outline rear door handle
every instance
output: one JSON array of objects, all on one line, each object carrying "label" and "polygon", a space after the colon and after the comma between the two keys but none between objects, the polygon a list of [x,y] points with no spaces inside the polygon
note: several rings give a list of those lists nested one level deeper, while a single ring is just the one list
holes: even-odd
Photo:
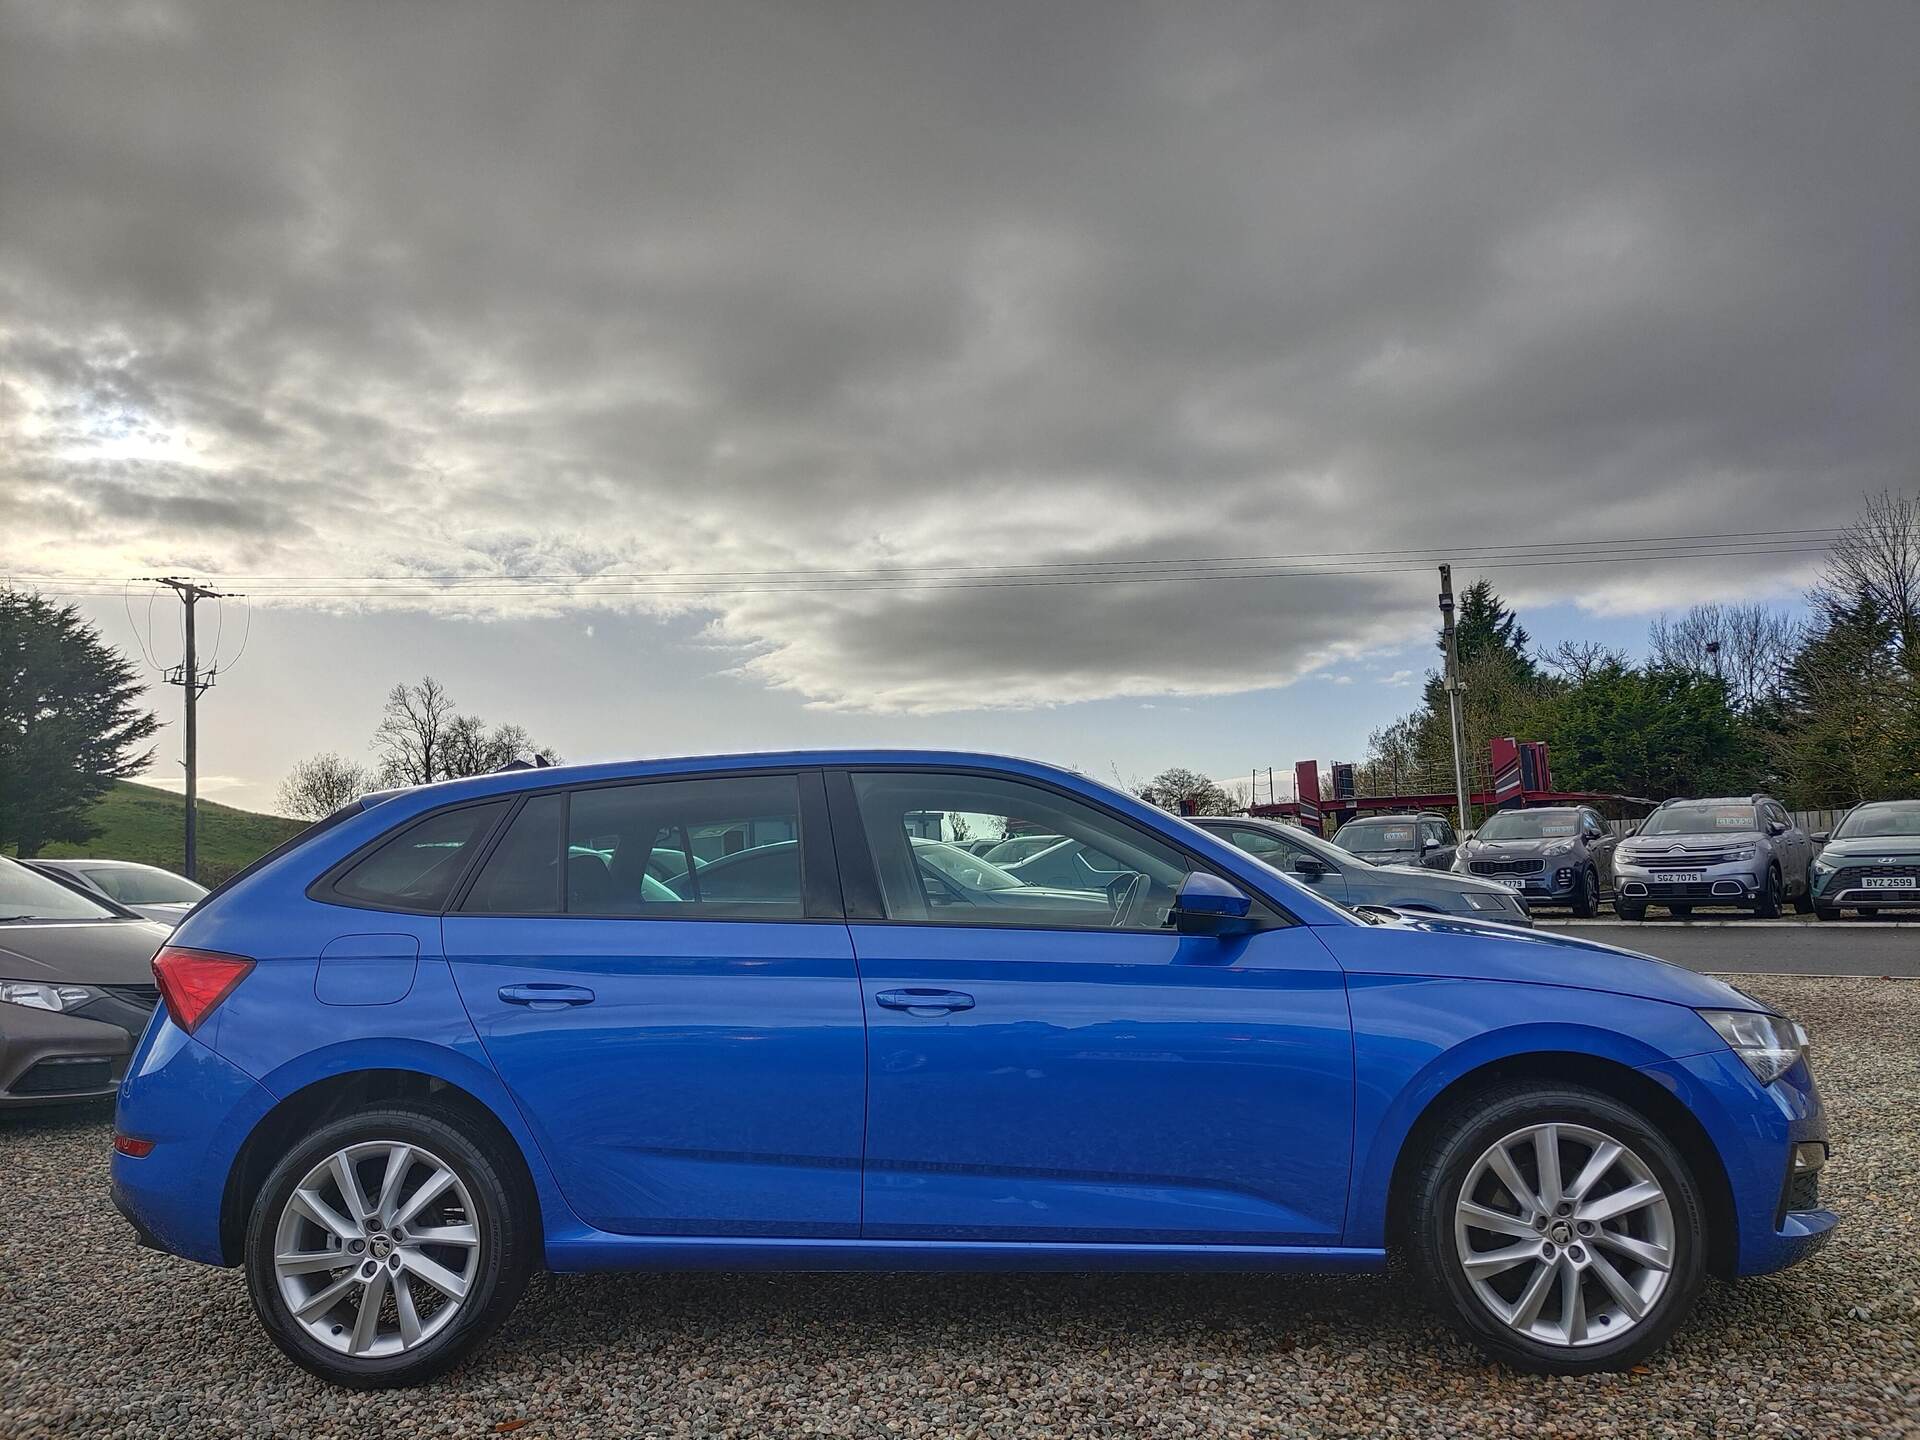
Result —
[{"label": "rear door handle", "polygon": [[526,1006],[538,1010],[554,1010],[592,1003],[595,998],[594,992],[584,987],[562,984],[532,983],[501,986],[498,991],[499,998],[507,1003]]},{"label": "rear door handle", "polygon": [[921,1018],[929,1018],[974,1008],[975,1002],[973,995],[950,990],[909,988],[877,992],[874,997],[876,1003],[884,1008],[902,1011]]}]

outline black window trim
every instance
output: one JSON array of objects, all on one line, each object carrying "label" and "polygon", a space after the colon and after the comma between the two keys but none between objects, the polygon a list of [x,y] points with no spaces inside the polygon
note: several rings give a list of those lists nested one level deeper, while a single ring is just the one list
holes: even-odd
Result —
[{"label": "black window trim", "polygon": [[[503,825],[511,820],[524,796],[517,791],[473,797],[459,802],[415,813],[384,830],[325,871],[305,888],[307,897],[321,903],[374,912],[423,916],[444,915],[455,898],[463,895],[482,856],[489,855]],[[431,909],[422,906],[385,904],[338,893],[334,887],[353,867],[390,841],[420,823],[462,810],[496,805],[507,804],[489,831],[472,847],[443,904]]]},{"label": "black window trim", "polygon": [[[733,768],[646,775],[564,786],[547,786],[516,793],[518,801],[487,841],[484,854],[463,876],[442,913],[450,918],[739,924],[844,924],[847,920],[841,901],[841,885],[823,773],[818,767],[785,767],[763,769]],[[801,915],[631,914],[592,914],[566,910],[564,872],[571,831],[572,796],[584,792],[628,788],[639,785],[739,778],[793,778],[798,789],[802,911]],[[562,811],[558,836],[558,909],[551,911],[480,911],[461,908],[484,865],[526,803],[534,797],[558,793],[562,798]]]},{"label": "black window trim", "polygon": [[[886,915],[877,871],[852,783],[854,775],[883,773],[963,775],[1029,785],[1099,812],[1131,829],[1148,828],[1111,806],[1046,779],[978,766],[903,762],[848,765],[826,771],[826,783],[845,904],[845,922],[921,928],[932,927],[1179,937],[1173,927],[984,923],[969,928],[945,919],[895,919]],[[1209,874],[1250,893],[1260,905],[1275,915],[1281,923],[1259,927],[1268,931],[1300,927],[1299,916],[1263,888],[1222,871],[1218,864],[1156,829],[1149,830],[1155,840],[1179,854],[1191,870]]]}]

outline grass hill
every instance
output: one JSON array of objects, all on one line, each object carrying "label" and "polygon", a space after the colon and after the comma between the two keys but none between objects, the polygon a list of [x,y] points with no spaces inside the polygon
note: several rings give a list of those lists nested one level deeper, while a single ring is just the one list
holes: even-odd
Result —
[{"label": "grass hill", "polygon": [[[48,857],[90,857],[124,859],[158,865],[177,872],[184,870],[184,799],[180,794],[121,780],[95,804],[89,818],[99,831],[84,844],[55,843],[42,852]],[[306,822],[229,807],[201,799],[198,806],[199,826],[198,837],[200,881],[208,885],[219,882],[304,827]]]}]

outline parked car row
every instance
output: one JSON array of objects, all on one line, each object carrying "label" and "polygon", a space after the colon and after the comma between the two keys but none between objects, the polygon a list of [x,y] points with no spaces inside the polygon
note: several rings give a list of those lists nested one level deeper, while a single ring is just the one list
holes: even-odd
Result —
[{"label": "parked car row", "polygon": [[[1341,852],[1335,870],[1352,870],[1355,862],[1393,873],[1415,868],[1446,869],[1505,887],[1528,907],[1565,906],[1575,916],[1592,918],[1610,893],[1616,915],[1631,922],[1645,919],[1651,905],[1683,918],[1697,906],[1733,906],[1770,918],[1787,906],[1832,921],[1848,908],[1869,916],[1885,908],[1920,905],[1920,801],[1875,802],[1854,807],[1831,833],[1809,834],[1771,795],[1667,800],[1620,838],[1591,805],[1499,810],[1461,839],[1443,817],[1432,813],[1363,817],[1342,825],[1330,844]],[[1304,830],[1260,822],[1301,849]],[[1428,898],[1419,908],[1448,909]]]}]

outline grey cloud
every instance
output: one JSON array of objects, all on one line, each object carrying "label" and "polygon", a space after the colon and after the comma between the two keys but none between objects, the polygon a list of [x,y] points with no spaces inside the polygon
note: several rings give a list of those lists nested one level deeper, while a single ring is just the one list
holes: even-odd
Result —
[{"label": "grey cloud", "polygon": [[[43,3],[0,2],[1,484],[53,500],[0,536],[0,565],[108,572],[171,555],[214,568],[303,573],[717,569],[1290,552],[1830,524],[1834,496],[1911,482],[1919,444],[1918,11],[1896,2],[1793,11],[1726,5],[685,6],[129,5],[83,27]],[[1424,577],[618,602],[709,614],[720,663],[828,706],[912,710],[1270,685],[1427,624]],[[1511,576],[1519,594],[1625,606],[1678,592],[1669,571],[1565,571]],[[1750,561],[1697,566],[1678,588],[1748,589],[1767,580]],[[553,596],[456,607],[564,607]]]}]

